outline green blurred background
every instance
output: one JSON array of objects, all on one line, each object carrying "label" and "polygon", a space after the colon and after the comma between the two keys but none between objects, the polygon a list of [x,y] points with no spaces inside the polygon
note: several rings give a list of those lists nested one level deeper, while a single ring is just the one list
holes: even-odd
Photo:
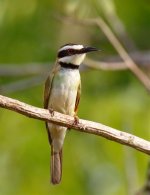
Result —
[{"label": "green blurred background", "polygon": [[[148,156],[130,148],[113,142],[100,137],[77,132],[72,130],[68,132],[64,143],[63,174],[61,185],[53,186],[49,183],[50,177],[50,150],[44,123],[40,121],[27,118],[16,113],[0,108],[0,195],[64,195],[68,194],[89,195],[122,195],[133,194],[143,185],[145,180],[148,160]],[[61,14],[69,16],[74,16],[82,19],[102,16],[125,44],[128,44],[121,36],[125,33],[130,45],[127,49],[129,51],[145,51],[149,49],[150,41],[150,2],[146,0],[141,1],[133,0],[122,1],[118,0],[66,0],[62,1],[48,0],[38,1],[40,0],[0,0],[0,66],[10,66],[14,64],[21,70],[25,63],[47,63],[54,62],[56,57],[56,52],[60,45],[71,42],[94,46],[100,48],[102,51],[96,54],[89,54],[91,58],[99,60],[117,54],[103,33],[97,27],[91,26],[82,26],[73,24],[58,20],[56,16]],[[150,96],[141,84],[130,71],[109,71],[92,70],[81,73],[82,81],[82,94],[78,116],[88,120],[100,122],[104,124],[136,135],[149,140],[150,120]],[[0,76],[0,93],[38,107],[43,107],[43,94],[44,82],[43,77],[39,79],[39,75],[9,76]],[[37,78],[37,85],[33,86],[28,85],[23,90],[15,88],[17,82],[31,79],[32,77]],[[120,32],[118,26],[115,27],[114,21],[122,26],[124,32]]]}]

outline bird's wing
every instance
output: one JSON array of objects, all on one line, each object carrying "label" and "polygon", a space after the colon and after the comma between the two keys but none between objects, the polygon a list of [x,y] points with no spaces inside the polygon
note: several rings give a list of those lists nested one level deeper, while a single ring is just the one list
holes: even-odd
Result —
[{"label": "bird's wing", "polygon": [[47,109],[48,107],[49,99],[52,86],[54,75],[54,74],[55,73],[51,72],[47,79],[46,78],[44,93],[44,108]]},{"label": "bird's wing", "polygon": [[[50,73],[45,83],[44,94],[44,108],[46,109],[48,108],[49,100],[51,92],[53,81],[56,71],[57,72],[59,68],[58,64],[57,66],[56,64]],[[51,143],[51,139],[50,132],[48,127],[48,123],[46,121],[46,127],[48,134],[50,144]]]},{"label": "bird's wing", "polygon": [[74,113],[75,111],[75,115],[76,114],[78,110],[79,100],[80,102],[81,90],[81,82],[80,82],[78,87],[76,99]]},{"label": "bird's wing", "polygon": [[45,83],[44,94],[44,108],[47,109],[48,107],[49,100],[52,86],[53,81],[55,73],[59,70],[60,66],[58,65],[57,64],[57,60],[49,75]]}]

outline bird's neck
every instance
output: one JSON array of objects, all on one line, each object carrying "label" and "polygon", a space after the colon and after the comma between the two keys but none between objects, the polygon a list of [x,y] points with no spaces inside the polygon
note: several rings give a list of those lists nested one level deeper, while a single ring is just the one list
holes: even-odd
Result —
[{"label": "bird's neck", "polygon": [[79,69],[79,65],[74,65],[76,64],[62,62],[60,61],[59,63],[61,67],[68,69]]}]

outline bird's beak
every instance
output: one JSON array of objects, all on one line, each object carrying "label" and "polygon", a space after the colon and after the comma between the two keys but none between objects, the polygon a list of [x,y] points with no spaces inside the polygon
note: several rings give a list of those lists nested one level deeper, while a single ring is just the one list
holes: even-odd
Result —
[{"label": "bird's beak", "polygon": [[94,47],[84,47],[82,50],[83,53],[86,53],[96,51],[100,51],[100,50]]}]

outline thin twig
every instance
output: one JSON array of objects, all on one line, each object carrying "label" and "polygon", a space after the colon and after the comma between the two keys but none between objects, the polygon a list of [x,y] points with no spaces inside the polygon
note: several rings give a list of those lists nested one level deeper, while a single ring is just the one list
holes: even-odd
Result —
[{"label": "thin twig", "polygon": [[40,85],[43,81],[44,83],[44,81],[46,77],[45,75],[37,75],[39,76],[30,77],[32,78],[27,78],[19,80],[12,82],[6,84],[0,85],[0,93],[3,94],[8,94],[13,92],[20,91],[33,87]]},{"label": "thin twig", "polygon": [[33,63],[17,64],[0,64],[0,76],[29,76],[36,75],[40,73],[41,74],[47,71],[51,65],[51,63],[35,63],[37,62]]},{"label": "thin twig", "polygon": [[54,115],[51,115],[48,110],[32,106],[24,103],[17,100],[0,95],[0,107],[2,107],[22,114],[28,117],[37,119],[50,122],[53,123],[75,129],[75,130],[91,134],[94,134],[109,139],[109,140],[117,142],[121,144],[129,146],[138,150],[142,152],[150,155],[150,142],[138,137],[128,133],[117,130],[99,123],[94,122],[81,119],[79,119],[79,123],[75,123],[74,121],[74,117],[73,117],[56,112],[54,112]]},{"label": "thin twig", "polygon": [[84,63],[85,63],[87,67],[96,69],[101,70],[105,70],[105,71],[109,70],[113,71],[120,70],[124,70],[128,69],[125,63],[121,62],[109,62],[99,61],[93,60],[89,58],[86,57],[85,61],[84,59]]},{"label": "thin twig", "polygon": [[[128,51],[129,51],[133,50],[132,51],[136,50],[136,47],[134,42],[129,35],[124,24],[119,17],[117,13],[114,1],[109,1],[103,0],[99,2],[101,6],[102,9],[101,9],[107,22],[111,27],[113,30],[117,35],[121,41]],[[97,8],[99,7],[97,4]]]},{"label": "thin twig", "polygon": [[[0,64],[0,76],[3,77],[9,76],[14,77],[19,76],[17,77],[28,76],[32,76],[42,74],[50,70],[51,65],[55,64],[54,63],[54,62],[47,63],[35,62],[36,63],[32,63],[14,64]],[[87,66],[91,68],[93,67],[94,68],[105,70],[124,70],[128,68],[124,62],[118,57],[120,56],[109,56],[105,57],[101,60],[95,60],[88,58],[86,58],[84,62],[84,66]],[[150,51],[143,51],[145,52],[140,51],[136,51],[129,54],[138,65],[141,68],[148,70],[150,69]]]}]

